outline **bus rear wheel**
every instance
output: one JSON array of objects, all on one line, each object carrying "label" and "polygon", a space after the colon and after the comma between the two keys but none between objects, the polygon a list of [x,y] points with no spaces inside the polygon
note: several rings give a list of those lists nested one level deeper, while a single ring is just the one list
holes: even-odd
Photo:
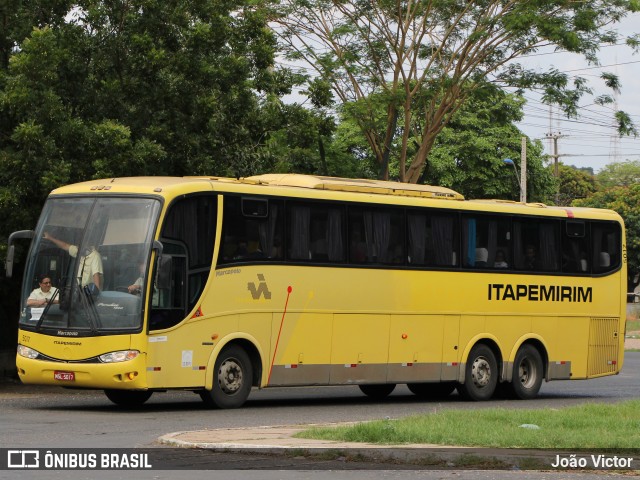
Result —
[{"label": "bus rear wheel", "polygon": [[253,368],[249,357],[245,350],[236,345],[232,345],[223,349],[216,360],[214,370],[213,386],[212,390],[204,390],[199,393],[206,406],[226,409],[239,408],[244,404],[248,397],[252,388]]},{"label": "bus rear wheel", "polygon": [[151,396],[153,392],[147,391],[123,390],[106,389],[104,392],[108,399],[117,405],[124,407],[138,407],[144,404]]},{"label": "bus rear wheel", "polygon": [[408,389],[414,394],[419,397],[427,399],[447,398],[457,386],[454,382],[442,382],[440,383],[415,383],[407,384]]},{"label": "bus rear wheel", "polygon": [[396,385],[394,384],[364,384],[359,386],[360,390],[367,396],[373,399],[377,399],[379,400],[387,397],[395,389]]},{"label": "bus rear wheel", "polygon": [[464,399],[478,401],[482,401],[489,400],[493,395],[497,385],[498,375],[497,360],[491,348],[484,344],[477,344],[472,349],[467,360],[465,368],[465,378],[464,383],[458,385],[457,387],[460,394]]},{"label": "bus rear wheel", "polygon": [[539,352],[533,345],[523,345],[517,352],[514,363],[513,377],[510,386],[511,393],[515,398],[522,399],[532,399],[536,397],[540,389],[543,378],[543,362]]}]

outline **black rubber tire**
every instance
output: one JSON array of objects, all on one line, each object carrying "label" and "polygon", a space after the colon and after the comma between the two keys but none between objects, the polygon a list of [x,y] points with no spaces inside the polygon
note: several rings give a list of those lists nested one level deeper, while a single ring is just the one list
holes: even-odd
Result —
[{"label": "black rubber tire", "polygon": [[477,344],[472,349],[467,360],[465,367],[465,380],[463,384],[458,384],[457,388],[461,396],[466,400],[481,401],[489,400],[493,395],[495,391],[499,375],[496,358],[491,348],[484,344]]},{"label": "black rubber tire", "polygon": [[213,386],[212,390],[204,390],[200,391],[200,396],[206,405],[213,408],[230,409],[241,407],[246,401],[251,391],[253,378],[253,367],[249,357],[244,349],[236,345],[232,345],[223,349],[216,360],[214,370]]},{"label": "black rubber tire", "polygon": [[153,392],[149,391],[129,390],[124,390],[106,389],[104,392],[108,399],[118,406],[133,408],[142,406],[151,396]]},{"label": "black rubber tire", "polygon": [[538,395],[544,375],[542,358],[538,350],[532,345],[526,344],[519,349],[514,360],[512,380],[510,386],[511,392],[515,398],[525,400],[534,398]]},{"label": "black rubber tire", "polygon": [[381,400],[387,397],[395,389],[396,385],[394,384],[364,384],[359,386],[360,390],[367,396],[373,399]]},{"label": "black rubber tire", "polygon": [[440,383],[415,383],[407,384],[408,389],[417,396],[426,399],[440,399],[448,397],[456,388],[456,382],[442,382]]}]

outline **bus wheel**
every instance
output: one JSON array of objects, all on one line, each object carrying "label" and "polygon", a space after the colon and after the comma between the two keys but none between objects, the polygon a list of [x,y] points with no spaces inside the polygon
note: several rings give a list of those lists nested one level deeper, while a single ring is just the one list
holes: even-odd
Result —
[{"label": "bus wheel", "polygon": [[542,384],[543,374],[543,362],[539,351],[531,345],[523,345],[519,350],[515,358],[514,365],[513,378],[511,384],[511,389],[514,396],[519,399],[531,399],[536,397]]},{"label": "bus wheel", "polygon": [[442,382],[440,383],[415,383],[407,384],[407,386],[412,393],[419,397],[427,399],[444,398],[450,395],[456,387],[455,382]]},{"label": "bus wheel", "polygon": [[386,397],[395,389],[396,385],[394,384],[364,384],[359,386],[360,390],[369,397],[373,399],[382,399]]},{"label": "bus wheel", "polygon": [[253,375],[252,365],[248,356],[244,349],[236,345],[232,345],[223,349],[216,360],[214,371],[213,386],[212,391],[204,390],[200,392],[201,397],[207,406],[228,409],[241,407],[247,399],[251,391]]},{"label": "bus wheel", "polygon": [[104,392],[108,399],[117,405],[125,407],[138,407],[144,404],[151,396],[153,392],[147,391],[123,390],[106,389]]},{"label": "bus wheel", "polygon": [[464,383],[457,386],[459,392],[462,397],[468,400],[483,401],[491,398],[496,388],[498,377],[497,361],[493,352],[487,345],[481,344],[477,344],[472,348],[467,361],[465,369],[465,379]]}]

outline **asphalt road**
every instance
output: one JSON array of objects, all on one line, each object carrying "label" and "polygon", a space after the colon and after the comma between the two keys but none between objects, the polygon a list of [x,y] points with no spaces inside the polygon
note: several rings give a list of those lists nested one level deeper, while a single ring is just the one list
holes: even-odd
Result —
[{"label": "asphalt road", "polygon": [[155,393],[141,410],[123,410],[115,406],[99,391],[68,390],[55,387],[37,387],[0,384],[0,422],[3,432],[12,432],[0,438],[0,447],[27,447],[36,445],[66,447],[134,447],[151,445],[159,435],[171,432],[196,429],[360,421],[383,418],[396,418],[445,408],[466,409],[478,409],[498,406],[506,408],[530,408],[559,407],[588,402],[613,402],[640,397],[640,352],[629,352],[626,356],[623,372],[619,375],[584,381],[557,381],[543,384],[538,398],[530,401],[494,400],[487,402],[467,402],[460,400],[455,393],[443,401],[420,401],[403,386],[399,386],[385,401],[372,401],[363,395],[357,387],[324,387],[278,388],[253,391],[245,407],[237,410],[206,410],[197,394],[189,392]]},{"label": "asphalt road", "polygon": [[[198,396],[190,392],[156,393],[140,410],[123,410],[111,404],[101,392],[83,391],[4,384],[0,385],[0,448],[119,448],[152,447],[159,436],[170,432],[216,428],[359,421],[389,417],[395,418],[447,408],[460,409],[478,409],[499,406],[505,408],[527,408],[560,407],[587,402],[615,402],[640,397],[640,352],[631,352],[626,355],[624,370],[620,375],[585,381],[552,382],[543,384],[539,398],[529,401],[497,400],[479,403],[461,401],[455,393],[445,401],[427,402],[419,400],[403,386],[397,388],[386,401],[372,401],[363,395],[357,387],[319,387],[255,390],[244,408],[236,410],[206,410]],[[187,460],[195,465],[200,461],[215,462],[217,467],[233,470],[238,466],[284,470],[288,468],[313,471],[313,464],[291,461],[283,465],[282,460],[230,455],[199,457],[200,453],[190,452],[194,457]],[[335,469],[346,475],[344,464],[326,462],[318,468],[323,471]],[[115,472],[109,478],[126,478],[125,472]],[[359,468],[382,469],[386,466],[363,465]],[[392,478],[404,478],[402,473],[397,469]],[[46,476],[42,478],[76,478],[65,473],[64,477]],[[159,475],[132,478],[173,478]],[[443,476],[430,478],[449,478],[451,472],[444,472]],[[15,478],[5,476],[0,471],[0,478]],[[31,472],[39,476],[46,472]],[[232,474],[223,478],[238,478]],[[94,478],[89,475],[77,478]],[[457,474],[456,479],[466,478]],[[285,475],[274,478],[290,478]]]}]

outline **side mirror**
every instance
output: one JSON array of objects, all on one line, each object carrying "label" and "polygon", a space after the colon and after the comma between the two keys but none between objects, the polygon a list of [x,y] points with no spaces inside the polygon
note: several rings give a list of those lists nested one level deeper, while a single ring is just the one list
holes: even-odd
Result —
[{"label": "side mirror", "polygon": [[156,240],[153,241],[152,249],[156,251],[156,258],[161,257],[163,252],[163,245],[160,241]]},{"label": "side mirror", "polygon": [[14,260],[15,256],[15,247],[14,242],[18,239],[33,239],[36,233],[32,230],[24,230],[11,233],[8,240],[8,248],[5,263],[6,278],[12,278]]},{"label": "side mirror", "polygon": [[155,257],[155,277],[154,284],[156,287],[158,286],[160,266],[163,252],[163,245],[159,240],[154,240],[152,246],[152,250],[155,251],[156,256]]}]

